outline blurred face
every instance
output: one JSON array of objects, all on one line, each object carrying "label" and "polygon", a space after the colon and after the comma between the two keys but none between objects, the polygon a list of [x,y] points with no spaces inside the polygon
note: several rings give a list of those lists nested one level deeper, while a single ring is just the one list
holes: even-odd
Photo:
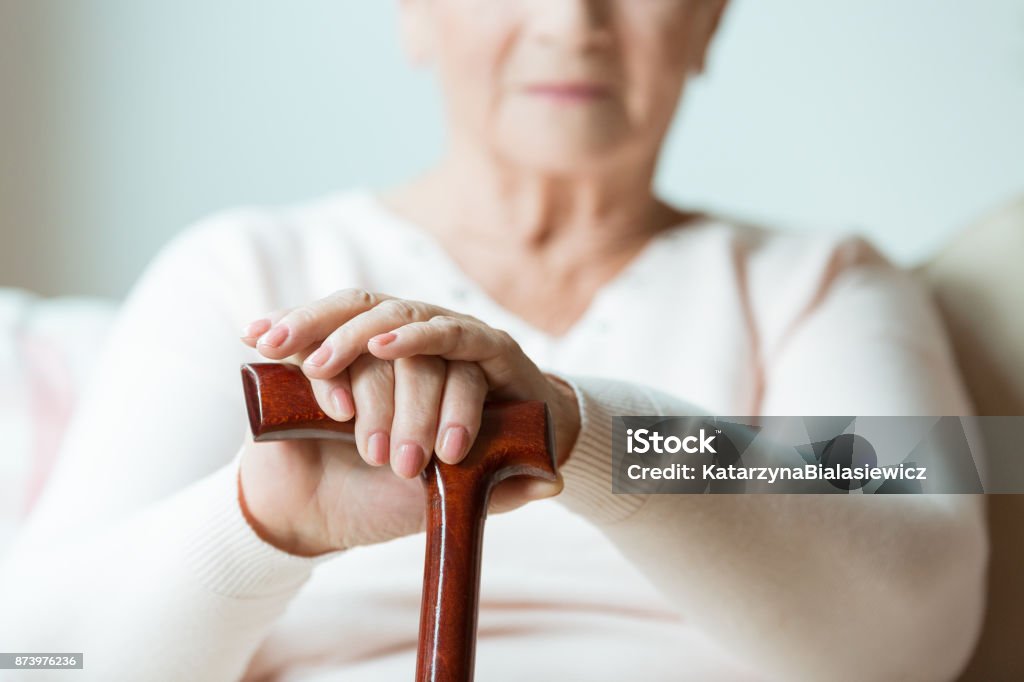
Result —
[{"label": "blurred face", "polygon": [[629,157],[654,158],[669,125],[688,76],[700,70],[726,0],[403,0],[403,27],[408,49],[415,61],[431,65],[436,70],[443,92],[455,143],[484,149],[517,164],[555,172],[570,172],[593,168]]}]

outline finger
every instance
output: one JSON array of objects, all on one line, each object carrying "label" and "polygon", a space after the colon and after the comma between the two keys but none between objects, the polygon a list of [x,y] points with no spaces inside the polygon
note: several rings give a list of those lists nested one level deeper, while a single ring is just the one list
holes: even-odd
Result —
[{"label": "finger", "polygon": [[380,466],[388,463],[390,448],[390,434],[394,417],[394,373],[392,363],[364,353],[347,370],[350,377],[353,397],[359,417],[355,423],[355,436],[358,450],[364,461],[373,466]]},{"label": "finger", "polygon": [[[345,371],[332,378],[323,380],[310,380],[311,389],[318,405],[325,414],[336,421],[343,422],[352,419],[355,415],[355,404],[353,399],[349,372]],[[316,346],[311,346],[284,359],[281,363],[300,365],[303,361]]]},{"label": "finger", "polygon": [[[483,371],[491,390],[501,391],[514,382],[517,377],[540,377],[539,373],[525,363],[530,362],[517,342],[504,330],[496,329],[474,318],[462,316],[438,315],[429,320],[409,323],[390,332],[370,339],[367,347],[369,352],[382,359],[394,360],[415,355],[436,355],[449,360],[475,361]],[[537,387],[519,386],[520,390],[532,390]]]},{"label": "finger", "polygon": [[346,367],[361,354],[366,352],[369,340],[373,337],[413,322],[429,320],[438,315],[458,316],[455,312],[424,302],[398,298],[389,298],[370,309],[338,324],[323,341],[322,347],[308,359],[302,370],[310,377],[326,378]]},{"label": "finger", "polygon": [[476,363],[460,361],[447,362],[447,368],[441,401],[438,434],[434,448],[441,460],[450,464],[456,464],[464,459],[479,431],[482,407],[488,391],[487,383],[482,371]]},{"label": "finger", "polygon": [[336,376],[325,380],[309,380],[318,403],[323,411],[330,417],[336,421],[343,422],[351,420],[355,415],[355,404],[350,383],[350,376],[347,369]]},{"label": "finger", "polygon": [[430,356],[416,356],[411,358],[404,358],[394,362],[395,388],[394,394],[395,414],[391,431],[391,466],[397,475],[407,478],[412,478],[420,473],[432,454],[436,436],[439,407],[445,379],[445,360]]},{"label": "finger", "polygon": [[320,342],[341,325],[356,315],[371,309],[392,297],[358,288],[340,290],[316,301],[291,309],[266,332],[259,337],[256,347],[262,354],[273,359],[280,359],[307,345]]},{"label": "finger", "polygon": [[506,332],[492,327],[474,318],[457,315],[437,314],[426,320],[409,322],[399,327],[392,327],[389,331],[370,338],[368,342],[368,350],[378,357],[391,360],[418,354],[437,355],[449,360],[482,361],[505,354],[515,342]]},{"label": "finger", "polygon": [[268,331],[275,324],[285,316],[290,309],[281,308],[270,313],[265,317],[256,320],[243,327],[241,334],[241,340],[250,347],[255,348],[257,344],[257,340]]},{"label": "finger", "polygon": [[281,363],[292,364],[300,368],[306,358],[317,349],[318,345],[314,344],[302,349],[295,353],[279,360]]}]

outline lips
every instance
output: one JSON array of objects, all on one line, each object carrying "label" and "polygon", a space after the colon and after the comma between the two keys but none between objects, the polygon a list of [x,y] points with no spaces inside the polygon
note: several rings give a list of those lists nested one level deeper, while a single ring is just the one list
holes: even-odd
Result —
[{"label": "lips", "polygon": [[524,89],[526,93],[535,96],[548,98],[556,101],[575,102],[587,102],[607,98],[611,93],[611,89],[607,86],[599,83],[583,82],[551,82],[547,83],[539,83],[527,85]]}]

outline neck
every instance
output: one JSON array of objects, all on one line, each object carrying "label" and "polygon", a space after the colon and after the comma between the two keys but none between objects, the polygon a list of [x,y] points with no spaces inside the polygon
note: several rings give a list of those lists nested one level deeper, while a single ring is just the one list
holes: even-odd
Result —
[{"label": "neck", "polygon": [[474,244],[529,253],[553,253],[570,251],[584,259],[613,255],[644,241],[646,237],[680,219],[681,215],[657,199],[652,190],[655,160],[624,164],[612,170],[602,169],[586,175],[544,173],[499,162],[484,155],[456,149],[437,168],[394,195],[393,203],[415,217],[416,221],[449,243],[457,242],[470,247]]}]

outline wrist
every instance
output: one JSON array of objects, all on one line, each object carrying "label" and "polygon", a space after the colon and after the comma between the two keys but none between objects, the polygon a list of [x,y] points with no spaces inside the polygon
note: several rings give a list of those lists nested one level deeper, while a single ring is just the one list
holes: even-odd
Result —
[{"label": "wrist", "polygon": [[282,551],[295,556],[308,558],[320,556],[341,549],[313,538],[309,538],[298,532],[291,526],[270,521],[274,517],[261,512],[257,504],[255,510],[247,498],[245,492],[243,466],[239,467],[237,478],[237,499],[243,517],[255,534],[266,543]]},{"label": "wrist", "polygon": [[552,403],[552,415],[554,419],[556,456],[556,463],[559,468],[566,463],[575,447],[580,428],[580,415],[577,396],[575,390],[567,383],[556,375],[544,373],[553,390],[555,397]]}]

